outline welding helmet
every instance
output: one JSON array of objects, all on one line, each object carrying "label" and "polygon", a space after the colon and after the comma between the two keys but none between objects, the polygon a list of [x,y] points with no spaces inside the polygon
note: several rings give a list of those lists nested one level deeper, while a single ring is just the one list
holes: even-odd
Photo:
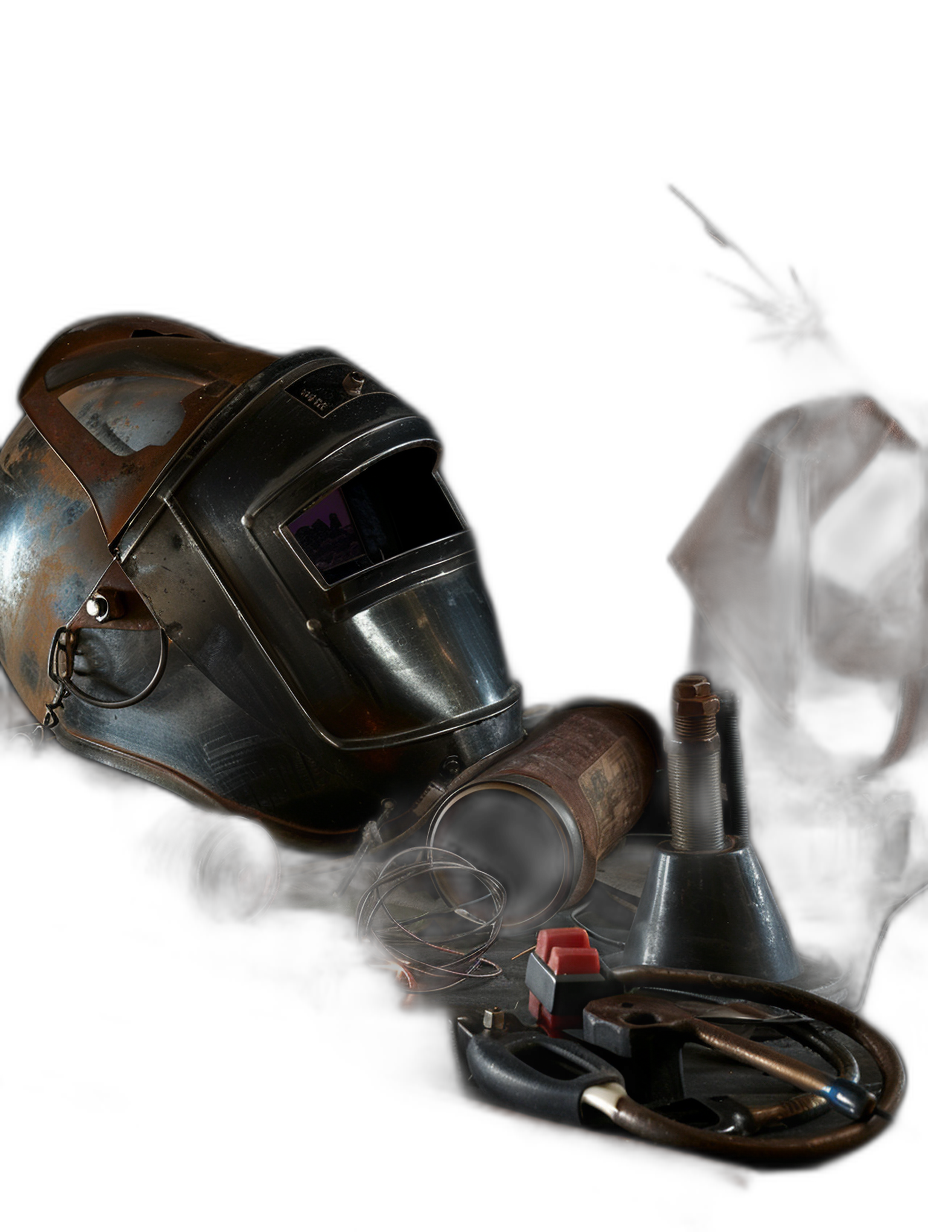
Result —
[{"label": "welding helmet", "polygon": [[190,795],[319,835],[353,834],[386,797],[402,804],[438,776],[476,763],[522,738],[520,693],[509,679],[493,613],[480,575],[473,538],[437,470],[441,447],[429,423],[367,373],[330,351],[317,348],[282,357],[230,344],[175,320],[123,315],[78,324],[52,341],[28,373],[20,394],[26,415],[7,440],[0,461],[0,661],[32,715],[74,750]]}]

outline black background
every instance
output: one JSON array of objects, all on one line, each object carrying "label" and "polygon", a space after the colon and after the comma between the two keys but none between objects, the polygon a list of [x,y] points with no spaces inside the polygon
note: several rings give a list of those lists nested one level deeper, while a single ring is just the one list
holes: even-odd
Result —
[{"label": "black background", "polygon": [[[105,313],[148,312],[204,326],[227,340],[282,355],[314,344],[333,347],[429,416],[447,445],[445,476],[475,530],[511,665],[530,705],[586,692],[661,701],[686,663],[688,609],[664,558],[744,436],[784,404],[849,383],[808,340],[790,350],[714,276],[759,291],[748,267],[706,235],[704,222],[669,189],[675,187],[781,286],[795,273],[821,304],[825,320],[896,391],[922,395],[924,208],[907,99],[849,89],[798,108],[741,68],[715,85],[653,67],[646,87],[630,90],[621,67],[571,48],[568,85],[557,41],[527,70],[515,35],[442,84],[441,57],[398,87],[396,69],[364,67],[366,107],[356,112],[357,66],[334,96],[292,69],[279,93],[271,70],[257,99],[249,71],[201,54],[218,81],[206,104],[180,95],[177,69],[136,82],[125,64],[110,89],[61,91],[50,120],[20,133],[9,244],[6,428],[17,423],[16,389],[44,345],[69,324]],[[273,1216],[283,1194],[302,1199],[310,1216],[332,1162],[327,1103],[311,1099],[319,1055],[254,1024],[260,1013],[219,998],[207,1012],[193,995],[189,970],[170,987],[170,964],[120,918],[122,895],[103,876],[92,810],[33,781],[17,844],[26,900],[17,919],[16,1039],[9,1063],[25,1093],[28,1154],[51,1179],[70,1161],[70,1193],[87,1194],[131,1179],[135,1212],[158,1195],[181,1210],[181,1178],[201,1178],[212,1214],[259,1195]],[[344,1141],[339,1202],[358,1200],[345,1176],[364,1175],[389,1132],[389,1116],[376,1105],[361,1111],[356,1141]],[[433,1160],[426,1130],[411,1144],[402,1197]],[[215,1086],[218,1040],[238,1040],[235,1066]],[[327,52],[351,66],[350,42]],[[779,73],[799,90],[802,74],[794,66]],[[181,971],[182,938],[168,934]],[[397,1192],[376,1191],[390,1210]],[[472,1157],[488,1163],[478,1139]]]}]

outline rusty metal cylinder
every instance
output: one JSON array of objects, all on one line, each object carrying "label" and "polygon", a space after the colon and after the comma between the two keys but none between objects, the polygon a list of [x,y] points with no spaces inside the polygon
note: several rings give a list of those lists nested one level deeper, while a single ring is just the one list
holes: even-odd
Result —
[{"label": "rusty metal cylinder", "polygon": [[[616,703],[574,707],[551,715],[518,746],[453,795],[437,812],[429,831],[429,845],[457,853],[502,882],[508,894],[502,927],[509,933],[533,930],[558,912],[580,901],[593,885],[598,861],[616,846],[640,817],[648,798],[660,754],[660,730],[648,713],[635,707]],[[460,909],[471,910],[467,877],[458,877],[438,885],[445,897]]]}]

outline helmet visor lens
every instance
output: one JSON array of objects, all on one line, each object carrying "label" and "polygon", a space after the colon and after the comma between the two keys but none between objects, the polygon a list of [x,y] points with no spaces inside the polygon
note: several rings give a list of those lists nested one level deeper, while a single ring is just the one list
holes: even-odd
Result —
[{"label": "helmet visor lens", "polygon": [[299,553],[308,559],[328,586],[411,550],[460,532],[464,527],[433,472],[435,453],[427,448],[414,448],[383,458],[310,505],[285,525]]}]

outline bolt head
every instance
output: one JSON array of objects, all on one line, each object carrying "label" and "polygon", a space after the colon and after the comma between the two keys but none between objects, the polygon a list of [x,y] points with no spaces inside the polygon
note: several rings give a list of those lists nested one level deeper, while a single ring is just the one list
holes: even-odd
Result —
[{"label": "bolt head", "polygon": [[684,717],[706,717],[719,714],[720,708],[720,701],[716,695],[694,697],[689,699],[675,699],[674,706],[674,714]]},{"label": "bolt head", "polygon": [[85,604],[85,612],[101,624],[113,619],[117,619],[123,615],[125,611],[124,599],[118,590],[102,587],[91,595]]},{"label": "bolt head", "polygon": [[440,767],[440,773],[447,779],[453,779],[462,771],[462,764],[460,758],[452,754],[445,758]]},{"label": "bolt head", "polygon": [[711,684],[706,676],[694,673],[680,678],[674,685],[673,695],[675,700],[679,700],[709,697],[712,693]]}]

